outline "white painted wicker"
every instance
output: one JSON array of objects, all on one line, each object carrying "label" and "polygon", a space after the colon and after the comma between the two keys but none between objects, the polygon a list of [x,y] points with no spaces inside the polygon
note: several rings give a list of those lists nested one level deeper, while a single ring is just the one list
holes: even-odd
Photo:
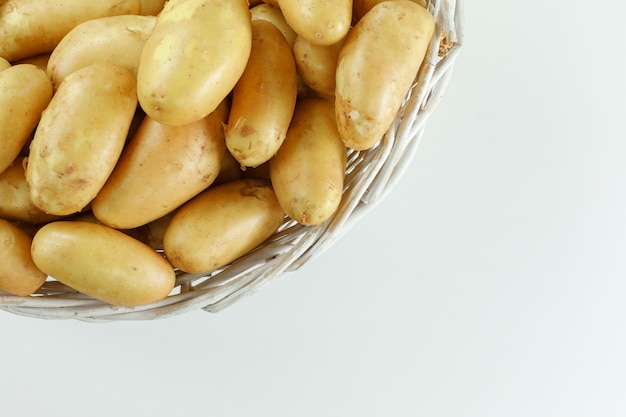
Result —
[{"label": "white painted wicker", "polygon": [[348,230],[358,222],[387,195],[413,158],[423,134],[426,122],[442,97],[463,42],[463,0],[430,0],[429,9],[436,18],[436,33],[446,36],[435,36],[416,80],[393,124],[380,143],[369,151],[349,152],[344,193],[341,205],[335,216],[320,226],[306,227],[287,220],[275,235],[257,249],[224,268],[204,274],[178,273],[175,290],[164,300],[151,304],[133,308],[127,308],[112,306],[81,294],[50,278],[38,292],[28,297],[17,297],[0,292],[0,308],[11,313],[45,319],[76,319],[93,322],[127,320],[145,320],[165,318],[200,309],[210,312],[217,312],[245,297],[251,295],[276,278],[294,271],[326,250]]}]

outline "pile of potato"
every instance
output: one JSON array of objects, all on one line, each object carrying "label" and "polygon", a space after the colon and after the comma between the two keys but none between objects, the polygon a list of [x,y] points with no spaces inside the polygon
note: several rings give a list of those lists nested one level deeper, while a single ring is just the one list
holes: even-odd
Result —
[{"label": "pile of potato", "polygon": [[115,0],[84,1],[0,0],[0,290],[20,297],[35,293],[49,276],[86,295],[111,304],[132,307],[166,298],[175,286],[175,271],[204,272],[225,266],[267,240],[288,217],[304,225],[322,224],[336,212],[342,197],[348,149],[365,150],[375,145],[389,128],[417,74],[434,33],[434,21],[423,0],[275,0],[271,1],[223,0]]}]

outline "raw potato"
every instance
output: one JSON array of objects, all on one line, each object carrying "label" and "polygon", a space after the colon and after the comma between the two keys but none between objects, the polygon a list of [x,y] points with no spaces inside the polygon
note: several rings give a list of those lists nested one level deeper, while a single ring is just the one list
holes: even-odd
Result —
[{"label": "raw potato", "polygon": [[[377,4],[388,0],[353,0],[353,22],[355,23],[359,20],[370,10]],[[425,8],[427,8],[427,0],[411,0]]]},{"label": "raw potato", "polygon": [[0,71],[1,71],[10,67],[11,66],[10,62],[5,59],[6,58],[0,57]]},{"label": "raw potato", "polygon": [[0,252],[2,255],[2,262],[0,262],[0,290],[13,295],[22,296],[26,296],[31,294],[41,287],[47,278],[47,274],[41,271],[33,262],[30,251],[31,247],[31,237],[24,231],[17,226],[5,220],[0,219]]},{"label": "raw potato", "polygon": [[155,28],[145,44],[140,60],[137,78],[139,102],[147,115],[160,122],[172,125],[180,125],[199,120],[213,112],[232,90],[245,68],[251,50],[251,30],[250,13],[246,0],[179,0],[168,2],[159,16]]},{"label": "raw potato", "polygon": [[122,230],[139,227],[157,219],[172,211],[211,185],[218,175],[225,150],[224,137],[222,125],[225,113],[221,108],[201,120],[180,126],[171,126],[160,123],[149,117],[145,118],[139,129],[124,150],[114,170],[92,203],[92,210],[100,222]]},{"label": "raw potato", "polygon": [[164,250],[169,261],[176,267],[185,272],[205,272],[224,266],[247,253],[265,241],[278,229],[284,218],[284,214],[277,201],[270,183],[262,180],[239,180],[208,189],[188,202],[176,212],[165,231],[164,240]]},{"label": "raw potato", "polygon": [[335,80],[336,70],[339,54],[343,44],[343,40],[333,45],[328,45],[322,46],[313,44],[299,35],[293,46],[293,52],[298,72],[304,83],[314,91],[328,97],[333,96],[335,92],[335,88],[336,84]]},{"label": "raw potato", "polygon": [[148,37],[152,31],[156,22],[156,16],[123,15],[94,19],[80,24],[70,31],[60,42],[50,56],[47,67],[47,72],[56,88],[66,76],[79,69],[97,63],[110,63],[128,69],[136,76],[141,53]]},{"label": "raw potato", "polygon": [[141,6],[140,14],[146,16],[157,16],[162,10],[166,1],[167,0],[140,0]]},{"label": "raw potato", "polygon": [[44,212],[34,205],[31,201],[25,175],[24,162],[24,157],[18,157],[13,163],[0,174],[0,218],[17,221],[29,224],[38,224],[47,222],[58,219],[60,216],[51,215]]},{"label": "raw potato", "polygon": [[352,0],[277,0],[285,19],[297,34],[303,37],[312,43],[319,45],[331,45],[336,43],[345,37],[350,28],[352,17]]},{"label": "raw potato", "polygon": [[147,304],[161,300],[171,292],[175,284],[175,271],[163,257],[148,246],[121,232],[106,226],[87,222],[57,221],[43,226],[35,235],[32,242],[32,258],[37,267],[60,282],[82,293],[110,304],[131,307]]},{"label": "raw potato", "polygon": [[263,20],[252,20],[252,48],[246,69],[234,89],[230,114],[225,134],[226,145],[229,151],[242,166],[255,167],[267,162],[278,150],[283,142],[294,111],[297,95],[297,81],[296,68],[292,51],[281,32],[272,24]]},{"label": "raw potato", "polygon": [[350,32],[340,53],[336,74],[335,108],[339,132],[347,147],[357,150],[369,149],[379,141],[390,126],[416,77],[434,32],[434,21],[432,16],[426,9],[410,0],[396,0],[381,3],[373,7],[357,24]]},{"label": "raw potato", "polygon": [[68,76],[58,89],[41,119],[32,141],[26,171],[32,202],[42,210],[54,215],[69,215],[80,211],[88,205],[101,188],[112,171],[121,153],[137,104],[135,76],[128,70],[108,64],[95,64],[79,70]]},{"label": "raw potato", "polygon": [[128,14],[138,14],[140,10],[140,0],[104,0],[92,1],[76,0],[54,1],[26,0],[5,0],[0,3],[0,55],[11,62],[32,56],[52,51],[65,35],[77,25],[88,20],[108,16]]},{"label": "raw potato", "polygon": [[298,103],[285,141],[275,157],[270,160],[270,174],[277,198],[287,215],[303,225],[317,225],[327,220],[336,212],[341,200],[346,166],[347,150],[340,138],[337,129],[334,110],[332,102],[321,98],[308,98]]},{"label": "raw potato", "polygon": [[51,53],[44,53],[41,54],[22,59],[14,63],[15,65],[20,64],[31,64],[36,66],[47,72],[48,61],[50,57]]},{"label": "raw potato", "polygon": [[0,172],[7,168],[17,157],[41,118],[42,113],[49,103],[53,93],[52,86],[45,72],[33,65],[25,64],[19,64],[6,69],[0,72]]},{"label": "raw potato", "polygon": [[289,25],[286,21],[281,11],[278,7],[273,7],[264,3],[250,9],[251,15],[251,20],[265,20],[275,25],[281,32],[289,44],[290,48],[292,48],[296,38],[297,38],[297,34]]}]

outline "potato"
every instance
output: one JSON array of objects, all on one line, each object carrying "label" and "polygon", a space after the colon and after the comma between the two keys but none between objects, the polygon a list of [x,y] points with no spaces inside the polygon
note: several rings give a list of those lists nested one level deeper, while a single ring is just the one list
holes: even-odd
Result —
[{"label": "potato", "polygon": [[45,72],[33,65],[25,64],[15,65],[0,72],[0,172],[7,168],[19,154],[32,132],[38,124],[42,113],[49,103],[53,93],[52,86]]},{"label": "potato", "polygon": [[31,64],[36,66],[47,72],[48,61],[50,57],[51,53],[44,53],[25,58],[18,61],[14,63],[15,65],[20,64]]},{"label": "potato", "polygon": [[10,67],[11,66],[10,62],[5,59],[6,58],[0,57],[0,71],[1,71]]},{"label": "potato", "polygon": [[13,163],[0,174],[0,217],[5,219],[23,222],[29,224],[38,224],[58,219],[60,216],[51,215],[44,212],[33,204],[30,198],[28,186],[26,181],[23,157],[18,157]]},{"label": "potato", "polygon": [[303,225],[316,225],[328,220],[336,211],[341,201],[346,165],[347,151],[337,131],[333,102],[320,98],[308,98],[298,102],[286,139],[275,157],[270,160],[270,175],[277,199],[288,216]]},{"label": "potato", "polygon": [[69,215],[80,211],[88,205],[101,188],[112,171],[121,153],[137,104],[135,76],[128,70],[109,64],[95,64],[76,71],[67,77],[57,91],[43,115],[32,140],[26,171],[31,199],[36,206],[48,213],[58,215]]},{"label": "potato", "polygon": [[345,37],[350,28],[352,17],[352,0],[278,0],[279,7],[290,27],[299,35],[303,37],[313,44],[322,45],[331,45],[336,43]]},{"label": "potato", "polygon": [[226,146],[235,159],[243,166],[256,167],[269,160],[276,152],[283,142],[294,111],[297,95],[297,81],[296,68],[292,52],[287,42],[279,30],[272,24],[263,20],[252,20],[252,50],[245,70],[233,91],[231,108],[225,135]]},{"label": "potato", "polygon": [[80,24],[70,31],[59,43],[50,56],[47,66],[47,72],[56,88],[65,77],[78,69],[97,63],[110,63],[128,69],[136,76],[140,56],[145,43],[156,22],[156,16],[123,15],[94,19]]},{"label": "potato", "polygon": [[[355,23],[359,20],[370,10],[377,4],[388,0],[353,0],[353,22]],[[427,0],[411,0],[425,8],[427,8]]]},{"label": "potato", "polygon": [[139,227],[157,219],[172,211],[211,185],[219,173],[222,159],[226,148],[224,142],[222,111],[217,110],[208,116],[198,121],[179,126],[171,126],[160,123],[149,117],[145,118],[139,129],[124,150],[114,170],[92,203],[92,210],[97,219],[107,225],[121,229],[127,229]]},{"label": "potato", "polygon": [[379,141],[390,126],[416,77],[423,60],[434,31],[434,21],[432,15],[423,7],[409,0],[397,0],[380,3],[373,7],[356,25],[350,32],[340,53],[336,73],[335,109],[339,131],[347,147],[357,150],[369,149]]},{"label": "potato", "polygon": [[343,40],[333,45],[316,45],[311,43],[301,36],[298,36],[293,47],[293,52],[298,72],[304,83],[314,91],[325,96],[333,96],[335,92],[335,79],[338,56],[343,44]]},{"label": "potato", "polygon": [[18,296],[26,296],[34,292],[41,287],[47,278],[47,274],[41,271],[33,262],[30,251],[31,247],[31,237],[24,231],[17,226],[3,219],[0,219],[0,252],[2,255],[2,262],[0,262],[0,290]]},{"label": "potato", "polygon": [[45,225],[35,235],[32,242],[32,258],[36,266],[50,276],[79,292],[110,304],[131,307],[147,304],[161,300],[171,292],[175,284],[175,270],[163,257],[148,246],[121,232],[106,226],[89,222],[57,221]]},{"label": "potato", "polygon": [[146,16],[157,16],[161,12],[164,7],[166,0],[140,0],[141,5],[140,14]]},{"label": "potato", "polygon": [[224,266],[247,253],[268,239],[282,223],[284,214],[277,201],[269,182],[260,180],[239,180],[208,189],[181,207],[174,215],[166,229],[163,241],[165,254],[170,262],[182,271],[191,272],[205,272]]},{"label": "potato", "polygon": [[179,0],[168,2],[159,16],[153,32],[146,42],[140,60],[137,77],[139,102],[147,115],[162,123],[173,125],[180,125],[199,120],[213,112],[232,90],[245,68],[251,50],[251,30],[250,13],[246,0]]},{"label": "potato", "polygon": [[221,163],[220,172],[215,180],[212,184],[213,186],[236,180],[241,179],[243,172],[239,164],[229,152],[225,152]]},{"label": "potato", "polygon": [[129,14],[138,14],[140,10],[140,0],[110,0],[88,1],[79,0],[53,1],[25,0],[5,0],[0,3],[0,56],[12,62],[32,56],[52,51],[64,36],[77,25],[85,21],[106,16]]},{"label": "potato", "polygon": [[263,4],[264,3],[272,7],[278,8],[279,6],[278,1],[276,0],[263,0]]},{"label": "potato", "polygon": [[281,32],[289,44],[290,48],[292,48],[296,38],[297,34],[289,25],[286,21],[281,11],[278,7],[273,7],[265,3],[256,6],[250,9],[251,16],[251,20],[265,20],[275,25]]}]

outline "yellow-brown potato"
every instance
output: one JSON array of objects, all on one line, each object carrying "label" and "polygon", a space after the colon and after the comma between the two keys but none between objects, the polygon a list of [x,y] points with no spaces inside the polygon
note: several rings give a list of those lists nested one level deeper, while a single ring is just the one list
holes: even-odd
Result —
[{"label": "yellow-brown potato", "polygon": [[339,53],[343,44],[343,40],[333,45],[316,45],[311,43],[299,35],[293,46],[293,52],[298,72],[304,83],[314,91],[325,96],[330,96],[334,95],[336,82],[335,81],[336,70]]},{"label": "yellow-brown potato", "polygon": [[47,66],[47,73],[56,88],[65,77],[78,69],[97,63],[110,63],[128,69],[136,76],[141,53],[148,37],[152,31],[156,22],[156,16],[122,15],[89,20],[78,25],[65,36],[51,54]]},{"label": "yellow-brown potato", "polygon": [[199,120],[213,112],[232,90],[245,68],[251,50],[251,30],[250,13],[246,0],[179,0],[168,2],[159,16],[154,29],[146,42],[140,60],[137,77],[139,102],[147,115],[160,122],[172,125],[180,125]]},{"label": "yellow-brown potato", "polygon": [[146,16],[157,16],[161,12],[164,7],[166,0],[140,0],[141,5],[140,14]]},{"label": "yellow-brown potato", "polygon": [[59,216],[51,215],[44,212],[33,204],[30,197],[25,175],[24,162],[24,157],[18,157],[15,161],[0,174],[0,217],[6,219],[23,222],[29,224],[39,224],[60,218]]},{"label": "yellow-brown potato", "polygon": [[278,1],[276,0],[263,0],[263,4],[264,3],[270,6],[275,7],[279,7]]},{"label": "yellow-brown potato", "polygon": [[[356,23],[360,19],[370,10],[377,4],[388,0],[353,0],[353,22]],[[411,0],[425,8],[427,8],[427,0]]]},{"label": "yellow-brown potato", "polygon": [[198,121],[179,126],[170,126],[146,117],[136,133],[124,150],[116,166],[103,187],[92,202],[92,210],[98,221],[121,230],[139,227],[157,219],[172,211],[211,185],[219,173],[225,149],[221,112],[217,110],[208,116]]},{"label": "yellow-brown potato", "polygon": [[345,37],[350,28],[352,17],[352,0],[278,0],[279,7],[290,27],[299,35],[303,37],[312,43],[319,45],[331,45],[336,43]]},{"label": "yellow-brown potato", "polygon": [[279,203],[288,216],[304,225],[316,225],[328,220],[336,211],[341,201],[346,165],[347,151],[337,131],[333,102],[320,98],[308,98],[298,102],[286,139],[275,157],[270,160],[270,177]]},{"label": "yellow-brown potato", "polygon": [[42,113],[49,103],[53,93],[51,84],[44,71],[34,65],[26,64],[19,64],[6,69],[0,72],[0,172],[7,168],[19,154],[32,132],[38,124]]},{"label": "yellow-brown potato", "polygon": [[339,132],[347,147],[357,150],[369,149],[379,141],[392,123],[405,97],[416,77],[423,60],[434,31],[434,21],[432,16],[426,9],[410,0],[396,0],[380,3],[373,7],[356,25],[350,32],[340,52],[336,74],[335,108]]},{"label": "yellow-brown potato", "polygon": [[25,58],[14,63],[14,65],[21,64],[31,64],[36,66],[40,68],[45,71],[47,71],[47,66],[51,53],[43,53]]},{"label": "yellow-brown potato", "polygon": [[265,20],[275,25],[281,32],[289,44],[290,48],[292,48],[296,38],[297,34],[289,25],[286,21],[281,11],[278,7],[273,7],[268,4],[262,3],[250,9],[251,16],[251,20]]},{"label": "yellow-brown potato", "polygon": [[231,152],[224,152],[224,154],[220,168],[220,172],[215,180],[211,186],[214,186],[228,182],[236,180],[241,179],[243,175],[243,172],[240,165],[230,153]]},{"label": "yellow-brown potato", "polygon": [[76,0],[54,1],[26,0],[5,0],[0,3],[0,55],[11,62],[32,56],[52,51],[64,36],[77,25],[85,21],[107,16],[130,14],[138,14],[140,10],[140,0],[104,0],[92,1]]},{"label": "yellow-brown potato", "polygon": [[247,253],[262,243],[272,235],[282,223],[284,214],[277,201],[269,181],[249,179],[231,182],[206,190],[184,205],[175,213],[164,234],[164,250],[168,260],[176,267],[187,272],[201,272],[208,271],[224,266]]},{"label": "yellow-brown potato", "polygon": [[171,292],[175,284],[175,273],[173,268],[163,257],[148,246],[121,232],[107,226],[88,222],[70,221],[56,221],[43,226],[35,235],[32,242],[32,259],[39,269],[64,284],[82,293],[110,304],[129,307],[147,304],[161,300]]},{"label": "yellow-brown potato", "polygon": [[297,76],[293,54],[281,32],[272,24],[263,20],[252,20],[252,47],[250,57],[244,73],[234,88],[228,125],[225,130],[226,146],[235,159],[243,166],[256,167],[269,160],[276,152],[283,142],[293,114],[297,96]]},{"label": "yellow-brown potato", "polygon": [[26,296],[33,293],[45,282],[47,275],[39,269],[33,262],[30,251],[31,247],[31,237],[24,231],[17,226],[3,219],[0,219],[0,252],[2,255],[2,260],[0,263],[0,290],[18,296]]},{"label": "yellow-brown potato", "polygon": [[0,71],[1,71],[10,67],[11,66],[10,62],[5,59],[6,58],[0,57]]},{"label": "yellow-brown potato", "polygon": [[69,215],[80,211],[88,205],[101,188],[112,171],[122,151],[137,104],[135,77],[129,70],[108,64],[95,64],[76,71],[67,77],[58,89],[43,115],[32,140],[26,171],[31,199],[36,206],[47,213],[59,215]]}]

